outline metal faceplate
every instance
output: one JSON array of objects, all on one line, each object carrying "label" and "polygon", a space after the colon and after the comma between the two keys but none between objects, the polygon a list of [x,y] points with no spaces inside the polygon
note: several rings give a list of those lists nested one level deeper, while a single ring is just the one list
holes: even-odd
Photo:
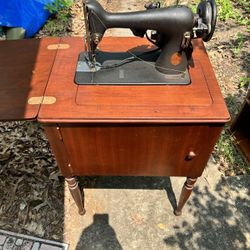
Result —
[{"label": "metal faceplate", "polygon": [[[186,85],[190,84],[190,79],[188,69],[183,72],[176,72],[179,74],[164,74],[158,71],[155,67],[155,59],[159,56],[159,52],[154,53],[146,55],[139,60],[133,60],[123,64],[121,64],[127,58],[131,58],[131,54],[127,52],[123,53],[119,53],[101,52],[101,51],[96,54],[96,59],[97,63],[95,68],[90,68],[86,57],[86,53],[81,53],[78,60],[76,72],[75,77],[75,83],[81,85],[96,85],[94,84],[103,85]],[[121,66],[114,67],[114,65],[120,65]]]}]

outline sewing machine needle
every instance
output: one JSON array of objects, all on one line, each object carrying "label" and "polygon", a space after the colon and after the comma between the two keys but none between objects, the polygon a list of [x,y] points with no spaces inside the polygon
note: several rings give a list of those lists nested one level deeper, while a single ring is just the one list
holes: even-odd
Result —
[{"label": "sewing machine needle", "polygon": [[89,28],[87,8],[86,5],[86,0],[83,0],[83,10],[85,25],[85,49],[87,53],[88,57],[88,63],[91,70],[96,71],[94,54],[91,48],[91,41]]}]

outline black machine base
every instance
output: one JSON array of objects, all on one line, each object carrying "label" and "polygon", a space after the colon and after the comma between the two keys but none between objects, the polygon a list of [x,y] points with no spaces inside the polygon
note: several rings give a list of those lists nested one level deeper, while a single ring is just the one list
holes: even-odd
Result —
[{"label": "black machine base", "polygon": [[140,54],[138,53],[132,55],[130,52],[121,53],[109,52],[105,52],[99,51],[96,55],[97,66],[96,67],[96,71],[91,71],[88,65],[86,58],[86,53],[80,53],[77,66],[75,77],[75,83],[79,85],[186,85],[190,84],[190,79],[188,70],[180,74],[173,75],[169,75],[161,73],[155,69],[155,62],[159,55],[159,51],[152,52]]}]

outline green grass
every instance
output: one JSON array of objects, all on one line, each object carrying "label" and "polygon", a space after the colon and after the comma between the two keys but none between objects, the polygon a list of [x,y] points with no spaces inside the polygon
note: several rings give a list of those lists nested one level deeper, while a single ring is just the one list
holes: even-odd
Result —
[{"label": "green grass", "polygon": [[[246,174],[244,173],[250,174],[250,166],[248,165],[235,144],[235,141],[229,130],[229,125],[227,125],[222,132],[220,137],[216,145],[215,150],[215,157],[218,158],[216,157],[222,156],[223,160],[222,162],[226,165],[227,165],[226,169],[235,173],[236,174]],[[240,111],[241,105],[235,96],[231,95],[226,98],[226,100],[227,106],[231,115],[233,121],[234,118],[235,120],[236,114]]]},{"label": "green grass", "polygon": [[216,1],[218,8],[218,18],[222,21],[227,21],[229,19],[234,19],[236,15],[238,15],[239,10],[234,9],[232,2],[229,0],[218,0]]},{"label": "green grass", "polygon": [[61,10],[69,10],[73,3],[73,0],[55,0],[54,2],[46,4],[45,7],[45,9],[49,11],[52,14],[58,13]]},{"label": "green grass", "polygon": [[44,26],[44,29],[49,36],[59,36],[63,33],[67,32],[67,31],[69,24],[69,19],[71,16],[70,12],[72,4],[73,4],[73,0],[56,0],[52,3],[50,3],[45,6],[45,10],[46,9],[52,14]]},{"label": "green grass", "polygon": [[250,13],[250,1],[248,0],[237,0],[236,3],[245,11],[249,13]]},{"label": "green grass", "polygon": [[242,33],[238,32],[237,34],[237,38],[236,43],[237,43],[235,47],[233,49],[234,56],[240,55],[239,54],[240,52],[243,47],[244,43],[244,35]]},{"label": "green grass", "polygon": [[242,77],[241,76],[240,81],[239,87],[241,88],[248,87],[250,84],[250,78],[248,77]]},{"label": "green grass", "polygon": [[[233,6],[236,5],[240,8],[249,13],[250,7],[249,0],[237,0],[235,4],[230,0],[216,0],[217,8],[218,13],[217,14],[219,20],[224,21],[230,20],[235,20],[238,24],[243,25],[249,25],[250,23],[249,19],[246,15],[242,15],[241,11]],[[195,14],[196,13],[196,9],[200,1],[201,0],[193,0],[190,4],[189,6],[192,10]]]},{"label": "green grass", "polygon": [[250,174],[250,167],[246,162],[237,147],[236,147],[234,138],[231,134],[228,129],[229,129],[227,125],[224,130],[223,130],[215,148],[215,152],[216,156],[222,156],[224,164],[228,166],[225,167],[227,172],[232,172],[237,175],[238,174]]}]

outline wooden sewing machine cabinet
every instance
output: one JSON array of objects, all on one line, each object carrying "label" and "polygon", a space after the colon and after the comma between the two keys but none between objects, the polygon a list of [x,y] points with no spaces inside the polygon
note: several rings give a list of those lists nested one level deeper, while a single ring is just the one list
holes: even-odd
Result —
[{"label": "wooden sewing machine cabinet", "polygon": [[[186,86],[166,85],[117,86],[113,85],[75,85],[74,77],[78,55],[83,51],[83,40],[79,38],[52,38],[39,40],[7,41],[0,43],[0,52],[6,54],[0,60],[0,75],[3,76],[0,85],[0,114],[3,121],[30,119],[35,119],[42,124],[62,174],[66,178],[72,195],[75,200],[81,214],[85,213],[82,195],[78,187],[75,177],[91,175],[100,176],[184,176],[188,177],[183,187],[178,206],[175,210],[175,215],[180,215],[181,211],[191,192],[197,177],[201,176],[216,142],[224,125],[230,118],[213,71],[202,41],[198,39],[193,41],[194,52],[190,65],[191,84]],[[135,51],[149,49],[150,45],[147,40],[136,38],[105,38],[100,45],[100,49],[104,51],[124,51],[131,49]]]}]

